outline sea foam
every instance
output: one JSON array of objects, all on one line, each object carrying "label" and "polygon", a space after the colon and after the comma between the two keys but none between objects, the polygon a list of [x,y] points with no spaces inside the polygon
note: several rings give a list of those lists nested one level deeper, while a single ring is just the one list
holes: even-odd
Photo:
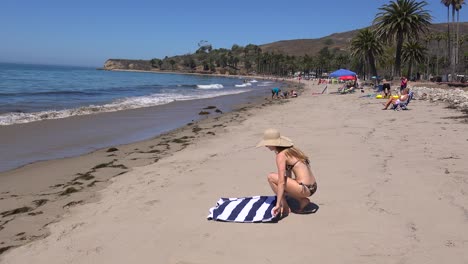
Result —
[{"label": "sea foam", "polygon": [[236,84],[235,87],[245,87],[252,86],[252,84],[250,83],[245,83],[243,84]]},{"label": "sea foam", "polygon": [[209,84],[207,85],[197,85],[197,88],[202,89],[221,89],[225,87],[221,84]]},{"label": "sea foam", "polygon": [[79,116],[99,113],[110,112],[154,106],[166,104],[176,101],[196,100],[199,99],[211,98],[226,95],[230,95],[244,93],[250,90],[245,90],[225,91],[219,91],[206,94],[195,94],[185,95],[173,93],[163,94],[155,94],[147,96],[131,97],[116,100],[114,102],[102,105],[92,105],[76,108],[60,110],[52,110],[29,113],[9,113],[0,115],[0,125],[8,125],[33,122],[35,121],[65,118],[73,116]]},{"label": "sea foam", "polygon": [[257,84],[257,86],[261,87],[272,86],[270,85],[274,84],[274,82],[266,81],[264,82],[260,82],[262,83]]}]

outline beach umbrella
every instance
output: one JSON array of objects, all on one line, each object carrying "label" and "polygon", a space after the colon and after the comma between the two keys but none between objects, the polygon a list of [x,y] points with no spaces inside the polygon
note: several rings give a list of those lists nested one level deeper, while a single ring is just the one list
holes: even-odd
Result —
[{"label": "beach umbrella", "polygon": [[356,78],[356,76],[352,76],[348,75],[346,76],[342,76],[337,79],[344,80],[355,80]]},{"label": "beach umbrella", "polygon": [[329,76],[329,77],[334,78],[336,78],[344,76],[356,76],[356,73],[346,69],[340,69],[336,71],[331,73]]}]

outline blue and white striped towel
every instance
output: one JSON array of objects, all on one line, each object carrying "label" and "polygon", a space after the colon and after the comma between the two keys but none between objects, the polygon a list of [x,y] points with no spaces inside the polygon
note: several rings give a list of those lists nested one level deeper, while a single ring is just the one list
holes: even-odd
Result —
[{"label": "blue and white striped towel", "polygon": [[255,223],[260,222],[277,222],[278,217],[272,215],[272,210],[276,204],[276,196],[251,196],[253,197],[231,198],[221,198],[217,203],[215,207],[210,208],[210,213],[206,219],[210,220],[233,222]]}]

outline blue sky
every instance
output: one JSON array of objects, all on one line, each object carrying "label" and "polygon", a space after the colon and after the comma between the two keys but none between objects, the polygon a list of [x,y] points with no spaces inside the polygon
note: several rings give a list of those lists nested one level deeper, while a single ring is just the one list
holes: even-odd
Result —
[{"label": "blue sky", "polygon": [[[369,26],[381,6],[389,0],[357,0],[309,1],[304,0],[286,1],[251,1],[241,0],[233,1],[211,0],[199,1],[177,0],[91,0],[70,1],[58,0],[1,0],[0,5],[0,62],[37,63],[101,67],[107,58],[147,59],[191,53],[195,51],[200,40],[205,40],[211,43],[214,48],[229,48],[233,45],[264,44],[281,40],[319,38],[335,33],[348,31]],[[429,0],[427,8],[434,17],[433,23],[446,22],[447,9],[437,0]],[[468,6],[464,6],[460,13],[460,21],[467,21]]]}]

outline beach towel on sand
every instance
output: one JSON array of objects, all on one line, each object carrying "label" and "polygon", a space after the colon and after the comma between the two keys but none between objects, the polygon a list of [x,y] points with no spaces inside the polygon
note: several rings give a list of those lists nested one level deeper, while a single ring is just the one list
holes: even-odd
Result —
[{"label": "beach towel on sand", "polygon": [[210,208],[210,213],[206,219],[210,220],[233,222],[256,223],[261,222],[277,222],[279,218],[272,215],[272,210],[276,204],[276,196],[251,196],[253,197],[231,198],[221,198],[217,203],[215,207]]}]

